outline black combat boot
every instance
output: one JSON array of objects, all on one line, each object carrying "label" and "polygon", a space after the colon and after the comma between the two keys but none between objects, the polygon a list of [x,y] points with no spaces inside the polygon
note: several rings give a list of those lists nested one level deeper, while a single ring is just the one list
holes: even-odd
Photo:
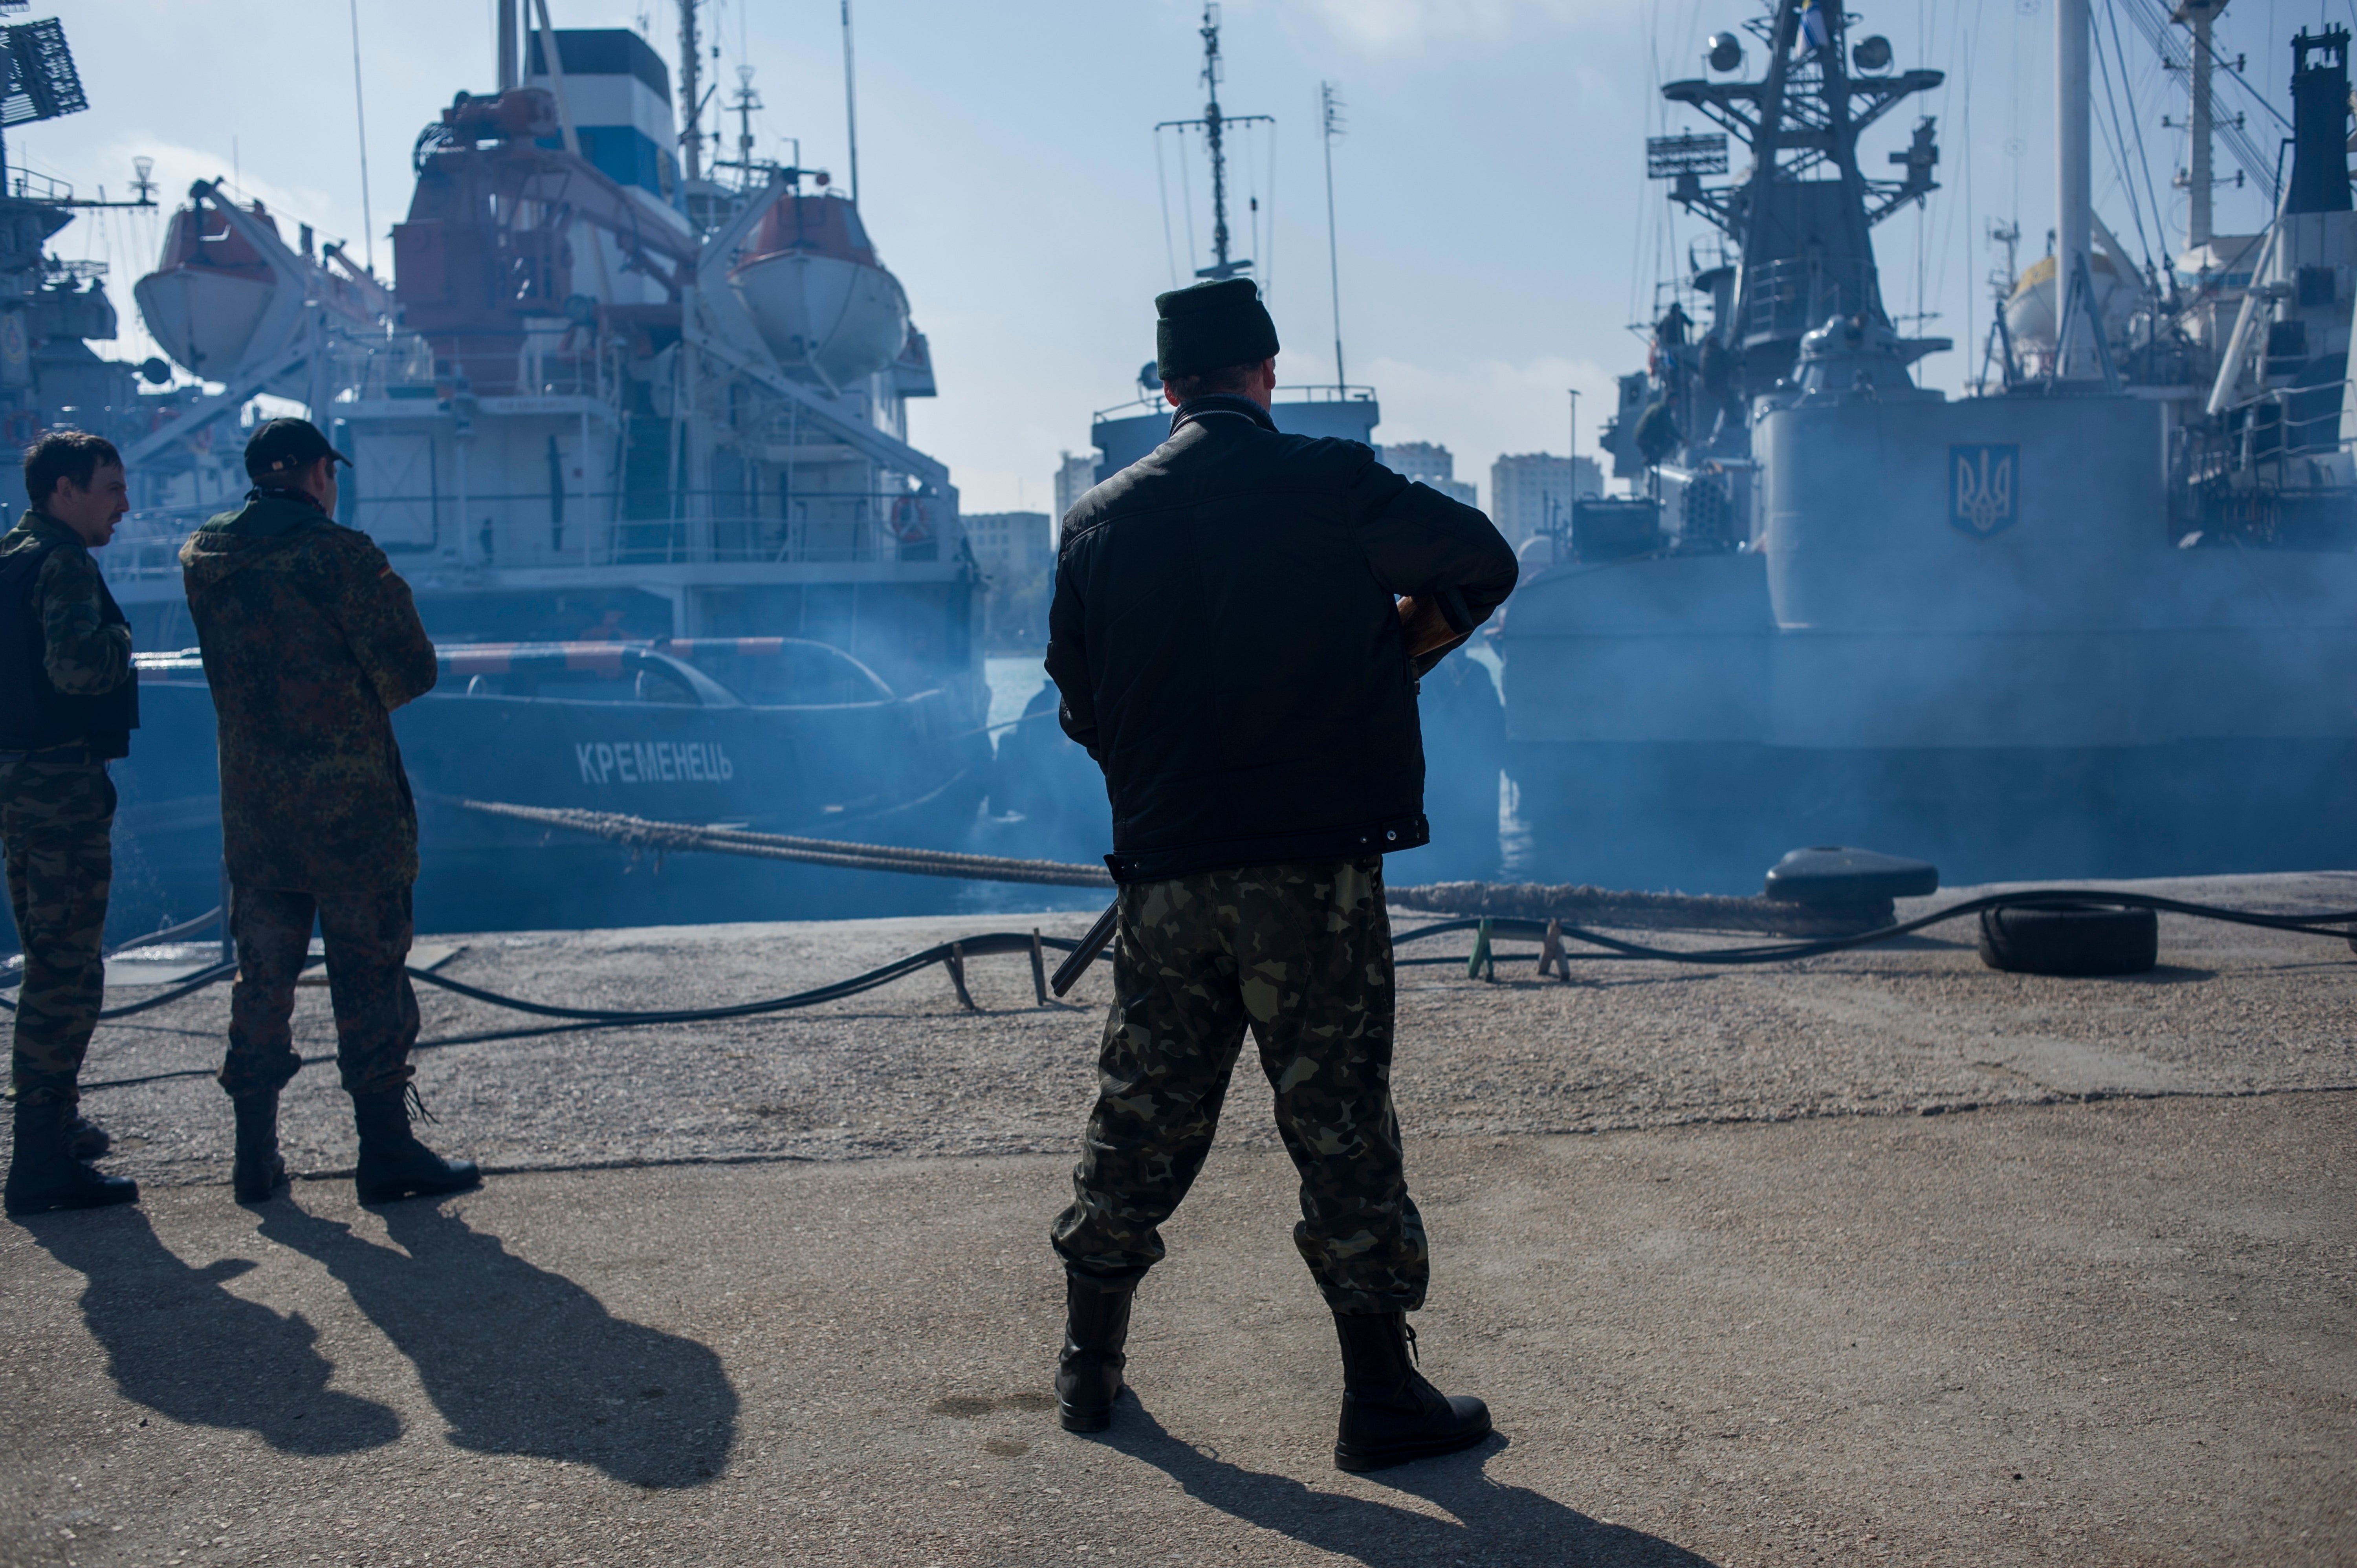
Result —
[{"label": "black combat boot", "polygon": [[1068,1275],[1068,1319],[1056,1380],[1060,1424],[1065,1430],[1079,1433],[1104,1431],[1111,1423],[1114,1403],[1124,1391],[1125,1348],[1135,1282],[1102,1283]]},{"label": "black combat boot", "polygon": [[69,1140],[74,1107],[61,1102],[28,1103],[19,1100],[14,1116],[14,1151],[5,1187],[5,1209],[11,1216],[29,1215],[51,1210],[90,1208],[135,1201],[139,1191],[135,1180],[102,1174],[72,1155]]},{"label": "black combat boot", "polygon": [[444,1160],[421,1143],[412,1133],[405,1089],[353,1094],[356,1124],[360,1141],[356,1176],[357,1197],[363,1204],[383,1203],[414,1196],[438,1196],[479,1186],[481,1173],[473,1162]]},{"label": "black combat boot", "polygon": [[290,1184],[277,1140],[278,1092],[273,1090],[232,1097],[236,1135],[231,1183],[235,1198],[240,1203],[265,1202],[275,1191]]},{"label": "black combat boot", "polygon": [[1335,1454],[1337,1467],[1347,1472],[1364,1472],[1469,1448],[1490,1435],[1492,1424],[1486,1405],[1477,1398],[1445,1396],[1420,1376],[1410,1357],[1415,1337],[1402,1311],[1376,1314],[1335,1314],[1345,1371],[1345,1388]]},{"label": "black combat boot", "polygon": [[68,1124],[68,1149],[72,1157],[86,1162],[93,1162],[104,1156],[111,1147],[111,1136],[105,1130],[77,1111]]}]

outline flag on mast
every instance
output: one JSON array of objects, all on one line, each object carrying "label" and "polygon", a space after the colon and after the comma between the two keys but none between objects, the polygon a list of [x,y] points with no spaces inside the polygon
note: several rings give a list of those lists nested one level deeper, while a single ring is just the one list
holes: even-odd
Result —
[{"label": "flag on mast", "polygon": [[1827,48],[1831,40],[1830,20],[1823,0],[1803,0],[1800,19],[1800,36],[1807,48],[1813,50]]}]

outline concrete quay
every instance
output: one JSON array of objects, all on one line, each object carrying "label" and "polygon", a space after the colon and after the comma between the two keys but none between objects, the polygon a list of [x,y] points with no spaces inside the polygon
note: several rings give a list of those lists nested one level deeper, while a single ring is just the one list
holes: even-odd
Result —
[{"label": "concrete quay", "polygon": [[[1491,1402],[1501,1436],[1468,1455],[1353,1478],[1329,1464],[1339,1368],[1329,1323],[1290,1245],[1291,1175],[1249,1081],[1136,1308],[1130,1403],[1103,1437],[1061,1434],[1047,1396],[1061,1293],[1043,1230],[1064,1197],[1104,993],[1099,971],[1066,1007],[1036,1008],[1022,959],[976,960],[968,1014],[938,970],[826,1008],[730,1022],[480,1039],[532,1022],[428,990],[421,1069],[436,1144],[494,1168],[478,1194],[360,1210],[332,1066],[308,1068],[287,1096],[293,1194],[248,1210],[227,1195],[228,1105],[210,1082],[227,1003],[219,989],[103,1028],[89,1066],[90,1109],[116,1133],[141,1206],[0,1226],[0,1563],[2357,1563],[2357,957],[2333,940],[2166,918],[2154,974],[2080,982],[1995,974],[1978,965],[1968,923],[1892,947],[1748,971],[1582,960],[1567,985],[1512,957],[1491,985],[1442,965],[1405,968],[1397,1087],[1437,1273],[1420,1328],[1427,1373]],[[1083,927],[1070,915],[465,937],[442,972],[499,992],[576,1004],[647,1007],[737,1002],[837,978],[963,930]],[[2284,910],[2357,908],[2357,876],[2145,884],[2175,897]],[[304,992],[297,1025],[307,1055],[333,1050],[324,992]],[[1462,953],[1461,935],[1404,951]]]}]

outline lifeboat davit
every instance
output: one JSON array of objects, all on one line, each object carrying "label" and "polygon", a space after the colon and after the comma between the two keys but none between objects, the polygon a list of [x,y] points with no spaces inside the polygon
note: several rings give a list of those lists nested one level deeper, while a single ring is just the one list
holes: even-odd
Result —
[{"label": "lifeboat davit", "polygon": [[[219,196],[208,195],[173,213],[156,270],[137,281],[132,292],[145,325],[171,359],[195,376],[212,381],[230,381],[288,352],[303,325],[303,304],[310,297],[351,326],[368,327],[385,306],[383,289],[329,246],[327,257],[344,265],[342,274],[289,249],[278,236],[276,222],[258,200],[232,214],[223,209]],[[305,378],[298,371],[270,389],[298,396]]]},{"label": "lifeboat davit", "polygon": [[885,369],[900,357],[909,331],[909,307],[899,281],[878,263],[853,201],[841,197],[785,195],[771,206],[730,277],[770,349],[788,369],[808,368],[831,386],[840,387]]},{"label": "lifeboat davit", "polygon": [[[2055,279],[2057,265],[2054,257],[2048,254],[2023,271],[2004,307],[2007,328],[2018,353],[2050,355],[2055,347],[2057,314]],[[2090,271],[2099,312],[2110,340],[2121,342],[2141,300],[2141,289],[2131,278],[2124,277],[2111,256],[2099,251],[2090,257]]]}]

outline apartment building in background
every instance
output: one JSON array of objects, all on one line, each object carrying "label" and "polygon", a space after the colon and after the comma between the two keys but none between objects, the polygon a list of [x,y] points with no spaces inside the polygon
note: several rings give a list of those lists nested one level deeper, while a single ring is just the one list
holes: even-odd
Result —
[{"label": "apartment building in background", "polygon": [[1490,518],[1501,532],[1515,546],[1543,533],[1562,533],[1569,529],[1572,501],[1601,495],[1603,488],[1601,470],[1596,460],[1584,456],[1573,458],[1544,453],[1500,456],[1491,466]]},{"label": "apartment building in background", "polygon": [[985,631],[986,648],[994,651],[1028,650],[1045,646],[1048,602],[1052,589],[1057,520],[1040,512],[965,513],[960,520],[974,557],[985,579]]},{"label": "apartment building in background", "polygon": [[1472,482],[1458,480],[1453,474],[1453,456],[1446,446],[1426,442],[1389,443],[1378,448],[1378,458],[1393,470],[1412,480],[1421,482],[1467,505],[1478,505],[1476,486]]}]

